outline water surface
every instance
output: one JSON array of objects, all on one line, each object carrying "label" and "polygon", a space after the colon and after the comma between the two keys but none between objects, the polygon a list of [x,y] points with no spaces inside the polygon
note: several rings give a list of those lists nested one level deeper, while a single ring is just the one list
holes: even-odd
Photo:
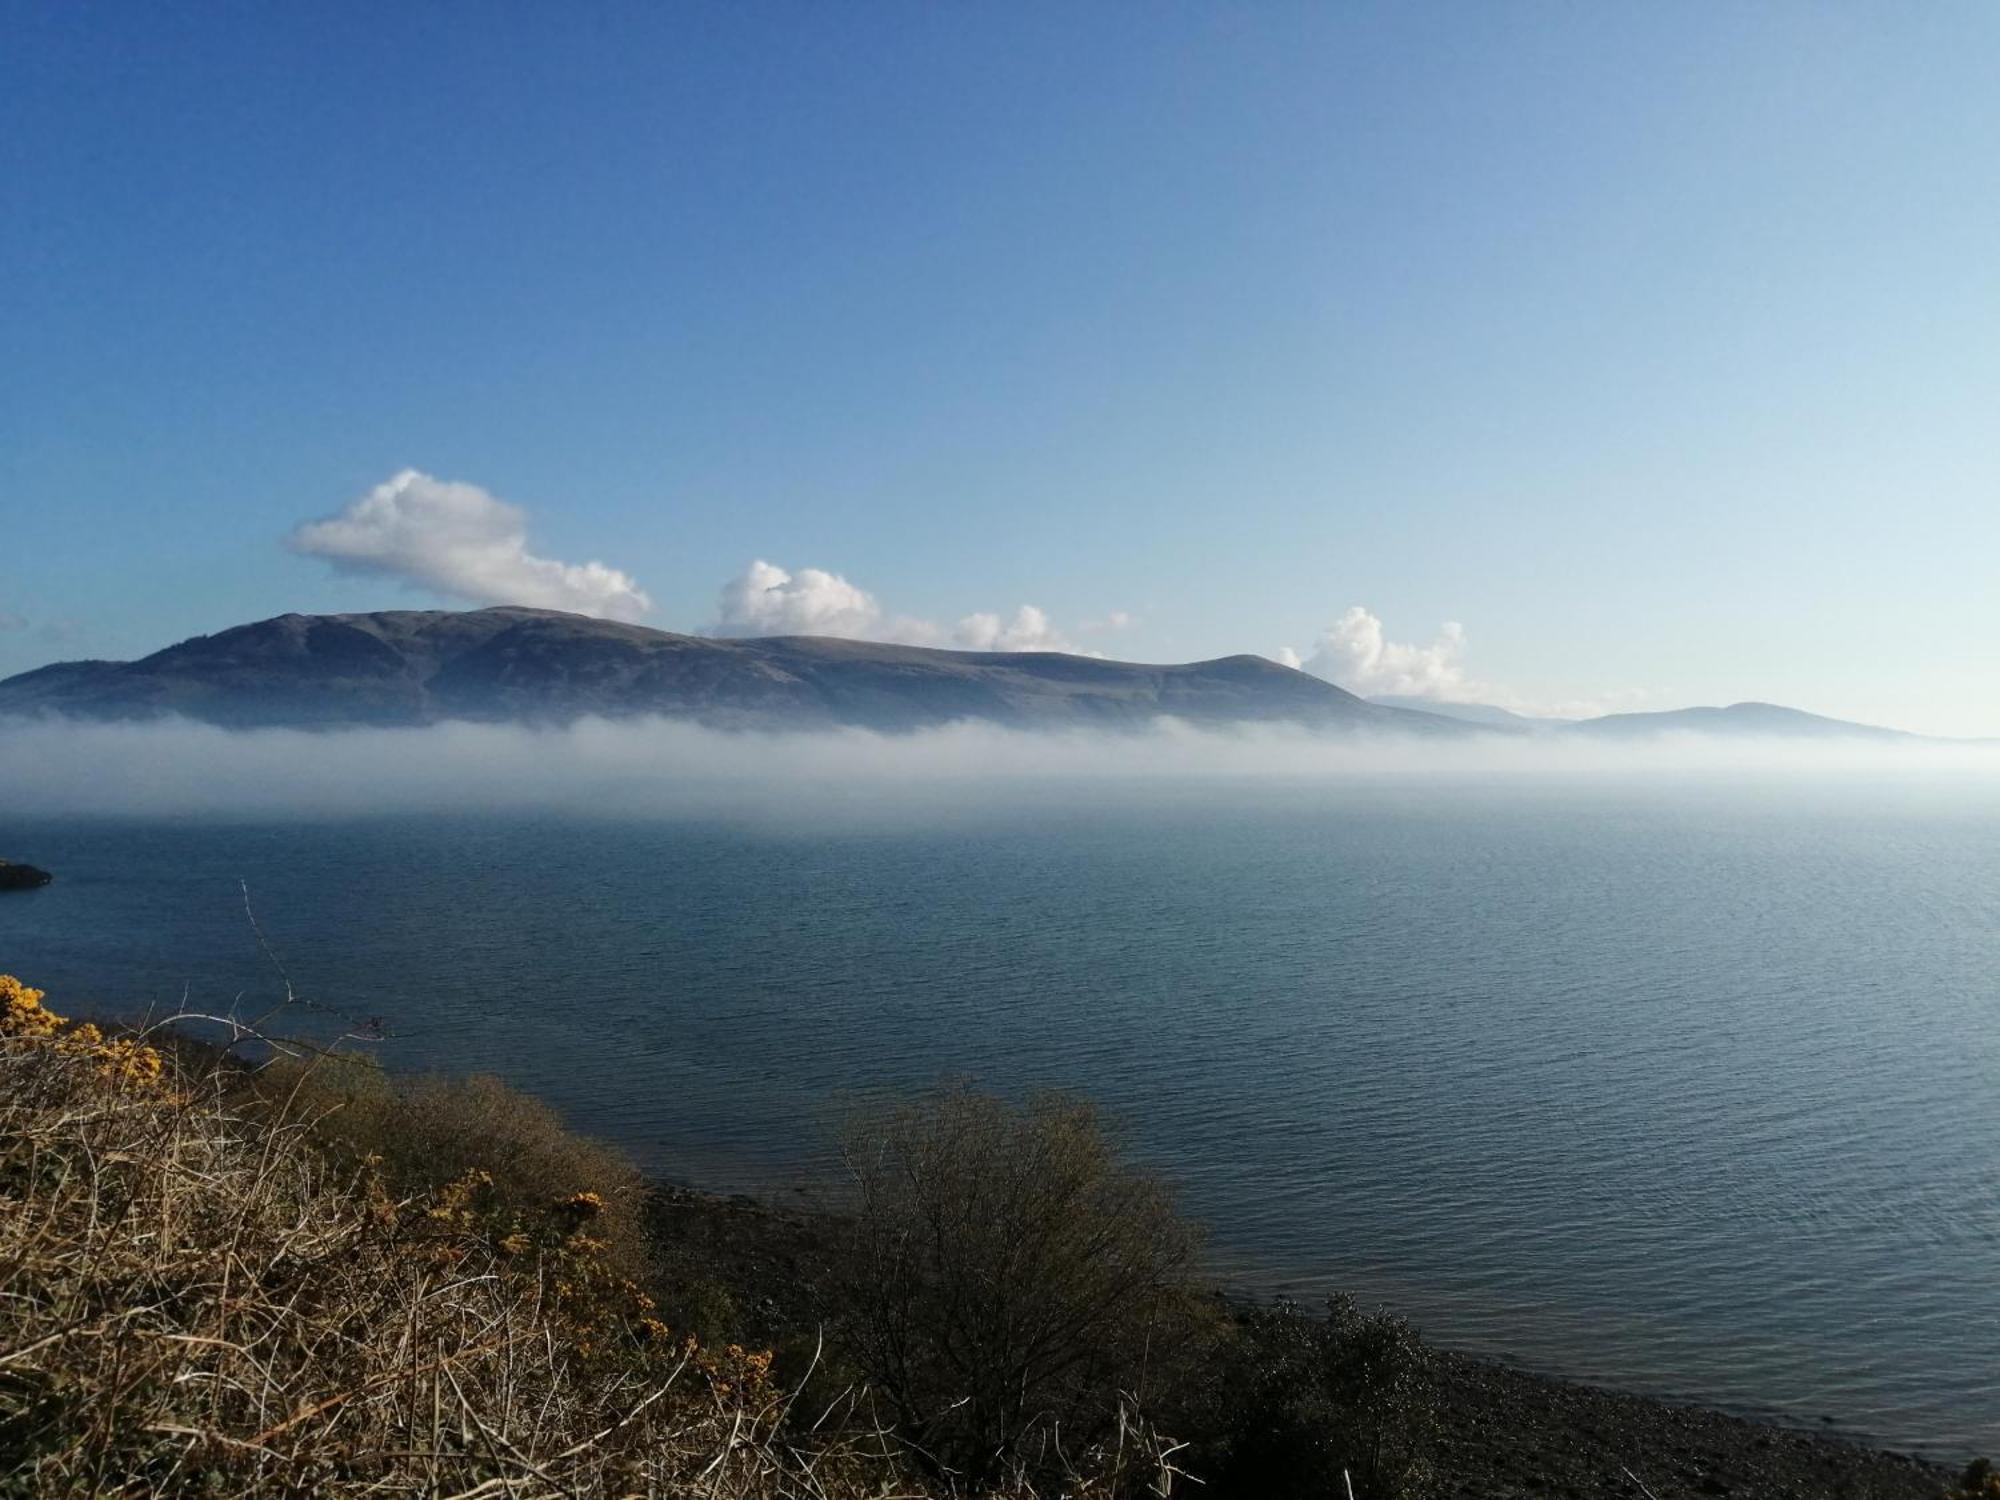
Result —
[{"label": "water surface", "polygon": [[1310,1297],[1338,1287],[1393,1304],[1445,1343],[1591,1379],[1813,1422],[1947,1455],[2000,1443],[2000,798],[1972,784],[1909,782],[1716,783],[1647,786],[1405,783],[1025,791],[998,804],[935,788],[903,807],[825,805],[749,819],[450,817],[240,823],[6,818],[0,851],[58,871],[54,887],[0,901],[0,962],[69,1006],[259,1008],[279,987],[244,918],[240,880],[299,991],[346,1014],[387,1020],[391,1065],[497,1070],[667,1174],[715,1187],[782,1189],[806,1172],[836,1094],[968,1074],[1009,1090],[1047,1084],[1085,1089],[1127,1122],[1133,1148],[1176,1180],[1232,1279]]}]

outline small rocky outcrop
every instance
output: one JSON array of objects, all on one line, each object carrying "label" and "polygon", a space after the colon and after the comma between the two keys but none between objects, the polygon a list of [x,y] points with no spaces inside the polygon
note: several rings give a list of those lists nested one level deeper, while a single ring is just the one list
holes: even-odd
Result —
[{"label": "small rocky outcrop", "polygon": [[50,873],[35,866],[0,860],[0,891],[32,889],[47,885],[53,878]]}]

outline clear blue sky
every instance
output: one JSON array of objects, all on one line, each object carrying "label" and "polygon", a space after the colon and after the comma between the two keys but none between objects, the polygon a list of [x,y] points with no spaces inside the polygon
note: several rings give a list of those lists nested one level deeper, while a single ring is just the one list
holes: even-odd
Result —
[{"label": "clear blue sky", "polygon": [[625,570],[653,601],[649,624],[699,630],[750,560],[839,572],[896,614],[943,622],[1033,602],[1079,645],[1151,660],[1299,648],[1359,604],[1402,643],[1463,623],[1462,681],[1530,704],[1773,701],[1935,732],[2000,735],[2000,6],[1947,4],[848,5],[0,4],[0,672],[76,655],[126,656],[264,614],[452,602],[285,549],[286,535],[411,467],[523,506],[535,555]]}]

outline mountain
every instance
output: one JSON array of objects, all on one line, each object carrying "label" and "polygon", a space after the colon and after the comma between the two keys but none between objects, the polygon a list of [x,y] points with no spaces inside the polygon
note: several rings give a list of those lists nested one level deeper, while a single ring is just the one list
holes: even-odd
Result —
[{"label": "mountain", "polygon": [[1921,737],[1895,730],[1834,719],[1778,705],[1758,702],[1742,702],[1722,707],[1693,707],[1670,711],[1621,713],[1580,721],[1568,727],[1570,732],[1605,737],[1631,738],[1671,733],[1694,733],[1712,736],[1806,738],[1863,738],[1879,740],[1914,740]]},{"label": "mountain", "polygon": [[1501,731],[1578,733],[1602,738],[1640,738],[1666,734],[1694,734],[1725,737],[1846,738],[1911,741],[1923,738],[1906,732],[1829,718],[1774,704],[1747,701],[1723,707],[1696,707],[1667,711],[1619,713],[1582,720],[1526,716],[1493,705],[1443,702],[1409,695],[1375,695],[1366,700],[1379,706],[1420,711]]},{"label": "mountain", "polygon": [[316,616],[290,614],[189,640],[134,662],[62,662],[0,681],[0,714],[139,720],[171,713],[232,727],[410,725],[454,719],[551,723],[587,716],[665,715],[734,728],[858,726],[903,731],[970,719],[1023,727],[1138,727],[1164,715],[1204,724],[1277,722],[1319,727],[1462,735],[1466,727],[1433,716],[1374,705],[1307,674],[1249,654],[1183,665],[1144,665],[1053,653],[973,653],[827,638],[711,639],[539,609],[500,607],[471,611],[404,611]]},{"label": "mountain", "polygon": [[1526,716],[1494,705],[1443,701],[1414,695],[1375,695],[1366,700],[1380,706],[1426,713],[1496,729],[1526,732],[1564,726],[1574,722],[1566,719]]}]

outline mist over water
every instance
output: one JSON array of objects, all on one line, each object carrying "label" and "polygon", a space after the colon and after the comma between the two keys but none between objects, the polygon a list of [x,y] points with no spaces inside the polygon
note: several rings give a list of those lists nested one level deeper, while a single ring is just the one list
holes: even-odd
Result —
[{"label": "mist over water", "polygon": [[841,1091],[914,1087],[963,1072],[1005,1089],[1076,1086],[1104,1102],[1210,1228],[1217,1267],[1246,1287],[1389,1300],[1443,1342],[1589,1378],[1842,1428],[1941,1454],[2000,1448],[2000,1096],[2000,776],[1990,749],[1923,745],[1334,741],[1281,733],[1048,736],[969,727],[923,735],[725,736],[671,724],[585,724],[551,732],[460,724],[422,731],[234,734],[195,726],[29,726],[0,733],[0,854],[54,868],[56,885],[0,902],[0,962],[74,1008],[264,1007],[279,987],[244,918],[240,880],[299,990],[345,1015],[384,1017],[391,1066],[496,1070],[678,1179],[781,1192],[807,1172]]},{"label": "mist over water", "polygon": [[1574,781],[1771,778],[1921,775],[1972,789],[2000,784],[2000,743],[1726,738],[1679,734],[1619,742],[1563,736],[1472,735],[1442,739],[1364,734],[1334,735],[1278,725],[1208,730],[1167,719],[1140,733],[1026,731],[972,723],[901,735],[852,730],[785,733],[714,731],[674,720],[588,720],[550,728],[454,722],[419,729],[231,730],[185,721],[92,724],[58,720],[0,722],[0,815],[34,813],[346,816],[408,810],[566,810],[643,815],[807,813],[830,806],[890,815],[901,801],[1008,804],[1033,785],[1192,782],[1492,779]]}]

